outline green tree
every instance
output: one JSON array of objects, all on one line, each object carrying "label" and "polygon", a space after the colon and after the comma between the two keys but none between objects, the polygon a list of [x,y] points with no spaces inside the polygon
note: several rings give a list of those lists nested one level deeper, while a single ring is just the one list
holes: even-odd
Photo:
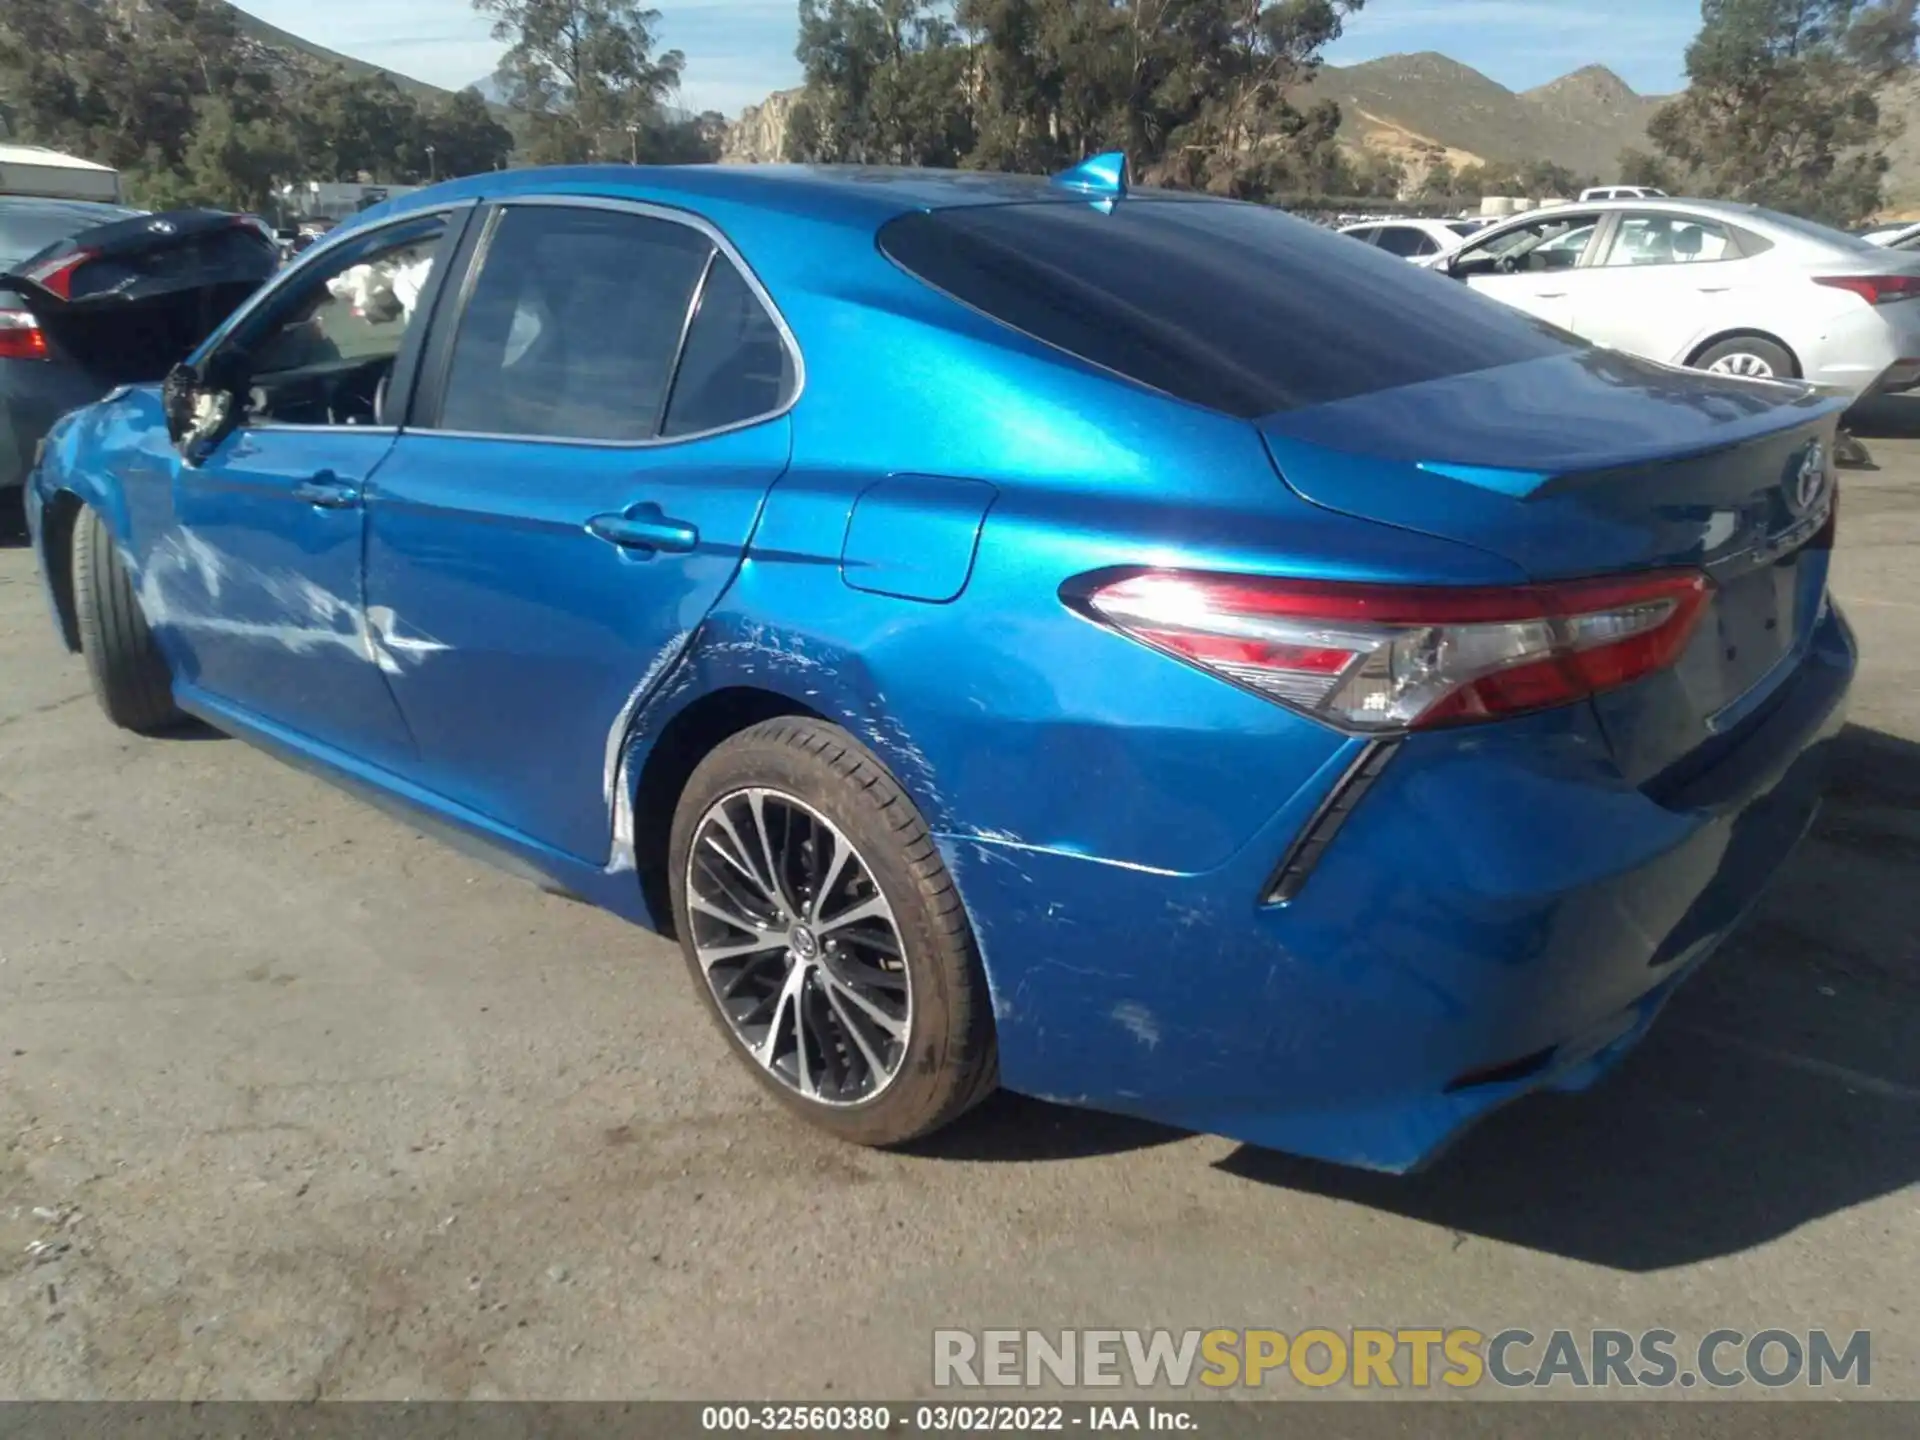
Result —
[{"label": "green tree", "polygon": [[497,72],[510,89],[512,106],[528,117],[528,158],[540,164],[633,158],[639,136],[659,120],[662,103],[677,90],[685,59],[677,49],[656,53],[655,33],[661,14],[632,0],[472,0],[476,11],[493,18],[493,36],[509,45]]},{"label": "green tree", "polygon": [[421,109],[417,137],[406,154],[413,177],[445,179],[503,168],[514,150],[514,135],[497,120],[479,92],[469,87]]},{"label": "green tree", "polygon": [[1880,207],[1887,162],[1883,152],[1886,129],[1875,96],[1885,83],[1913,63],[1916,41],[1915,0],[1702,0],[1703,27],[1686,54],[1690,89],[1655,115],[1649,132],[1660,154],[1689,177],[1689,188],[1842,224],[1855,223]]},{"label": "green tree", "polygon": [[803,65],[807,85],[788,122],[787,157],[795,160],[956,166],[968,154],[975,140],[967,87],[971,57],[953,25],[924,0],[800,0],[797,57]]},{"label": "green tree", "polygon": [[1620,152],[1616,165],[1619,180],[1622,184],[1651,187],[1672,193],[1683,188],[1673,165],[1664,157],[1631,147]]}]

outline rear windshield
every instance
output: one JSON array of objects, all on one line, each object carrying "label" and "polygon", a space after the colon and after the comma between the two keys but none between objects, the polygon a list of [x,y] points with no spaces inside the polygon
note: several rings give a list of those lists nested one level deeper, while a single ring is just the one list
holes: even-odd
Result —
[{"label": "rear windshield", "polygon": [[43,250],[87,229],[132,217],[140,212],[131,209],[81,202],[44,202],[0,203],[0,269],[10,268]]},{"label": "rear windshield", "polygon": [[262,279],[278,267],[278,251],[263,234],[251,226],[235,225],[196,233],[183,240],[157,239],[153,244],[136,247],[118,246],[109,254],[79,268],[70,282],[69,298],[75,299],[125,289],[131,281],[154,282],[165,288],[211,282],[234,283]]},{"label": "rear windshield", "polygon": [[914,276],[1014,329],[1142,385],[1205,407],[1250,418],[1565,352],[1586,343],[1380,250],[1257,205],[1135,197],[1104,213],[1093,205],[1050,203],[965,207],[903,215],[881,227],[881,251]]}]

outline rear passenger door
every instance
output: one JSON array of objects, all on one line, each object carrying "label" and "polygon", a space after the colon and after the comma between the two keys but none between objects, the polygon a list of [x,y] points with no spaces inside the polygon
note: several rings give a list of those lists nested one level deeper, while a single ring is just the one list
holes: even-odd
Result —
[{"label": "rear passenger door", "polygon": [[1582,333],[1602,344],[1664,362],[1684,361],[1693,341],[1720,328],[1748,323],[1766,302],[1766,274],[1745,258],[1740,237],[1732,227],[1711,217],[1672,211],[1623,212],[1605,249],[1586,273],[1592,282],[1579,299],[1575,321]]},{"label": "rear passenger door", "polygon": [[719,233],[685,212],[586,199],[510,203],[493,211],[469,248],[463,286],[447,285],[406,427],[368,495],[366,594],[371,613],[392,632],[418,638],[388,676],[421,753],[413,777],[426,788],[526,838],[578,859],[606,861],[618,745],[639,685],[707,613],[736,571],[766,492],[789,463],[789,409],[800,383],[797,354],[769,299]]}]

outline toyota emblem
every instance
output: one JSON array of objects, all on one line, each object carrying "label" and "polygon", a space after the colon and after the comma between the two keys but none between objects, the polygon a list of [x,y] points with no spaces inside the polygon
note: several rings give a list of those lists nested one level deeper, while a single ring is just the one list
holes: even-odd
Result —
[{"label": "toyota emblem", "polygon": [[174,222],[163,219],[158,219],[150,222],[148,229],[153,233],[167,235],[174,234],[177,228]]},{"label": "toyota emblem", "polygon": [[1826,481],[1826,453],[1823,445],[1816,441],[1807,451],[1799,468],[1796,484],[1795,499],[1797,509],[1803,513],[1811,511],[1821,497]]}]

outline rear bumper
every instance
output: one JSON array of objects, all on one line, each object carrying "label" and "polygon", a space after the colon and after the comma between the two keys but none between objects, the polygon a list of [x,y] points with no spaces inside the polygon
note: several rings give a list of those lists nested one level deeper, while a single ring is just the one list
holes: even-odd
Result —
[{"label": "rear bumper", "polygon": [[1478,1117],[1532,1089],[1589,1085],[1639,1040],[1674,989],[1739,923],[1812,820],[1855,662],[1852,638],[1836,610],[1819,626],[1805,660],[1739,746],[1683,793],[1657,800],[1619,780],[1584,709],[1403,743],[1288,904],[1260,903],[1293,835],[1266,831],[1226,865],[1201,874],[1169,875],[978,839],[942,841],[978,931],[995,1003],[1003,1083],[1022,1093],[1139,1116],[1387,1172],[1415,1169]]},{"label": "rear bumper", "polygon": [[1830,321],[1818,339],[1810,342],[1801,357],[1805,379],[1823,388],[1854,397],[1905,390],[1920,384],[1920,302],[1904,301],[1888,307],[1857,306],[1840,319]]},{"label": "rear bumper", "polygon": [[0,361],[0,490],[22,486],[33,464],[36,447],[60,416],[98,399],[102,388],[82,373],[54,362]]}]

